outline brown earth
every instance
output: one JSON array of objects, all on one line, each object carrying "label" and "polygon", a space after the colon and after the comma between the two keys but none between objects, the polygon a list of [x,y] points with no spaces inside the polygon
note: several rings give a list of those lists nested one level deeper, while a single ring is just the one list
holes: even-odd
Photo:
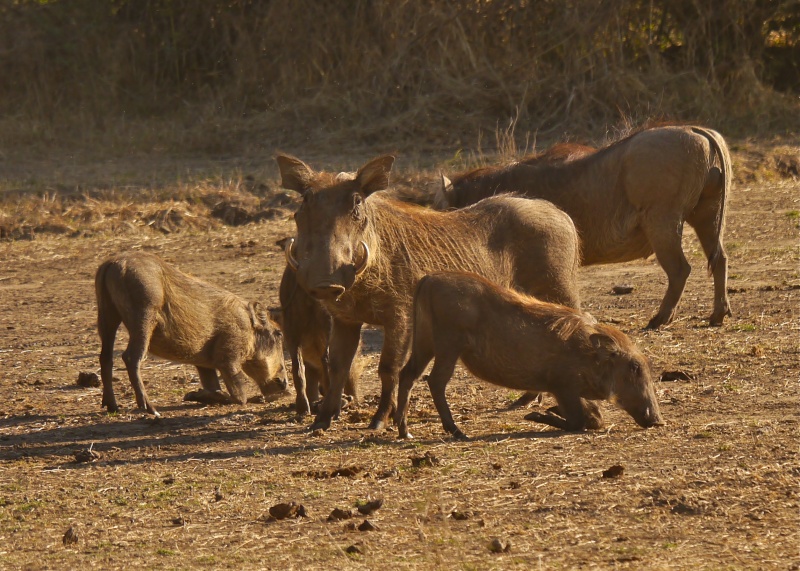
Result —
[{"label": "brown earth", "polygon": [[[99,341],[95,329],[94,271],[105,256],[135,248],[156,253],[185,270],[249,298],[275,304],[284,260],[274,241],[293,233],[290,210],[271,180],[258,199],[238,200],[225,182],[195,200],[150,195],[147,205],[119,194],[40,200],[36,223],[18,223],[23,201],[6,197],[0,207],[0,221],[8,239],[0,243],[0,382],[5,398],[0,405],[0,567],[32,569],[147,568],[559,569],[590,568],[669,569],[800,569],[800,458],[798,454],[800,350],[798,224],[800,220],[800,184],[791,170],[794,147],[786,160],[757,161],[752,152],[739,152],[726,234],[733,315],[720,329],[707,327],[712,285],[694,235],[688,230],[685,245],[693,270],[675,322],[657,332],[642,331],[664,293],[666,278],[653,260],[582,269],[581,282],[585,310],[629,333],[651,359],[655,374],[677,373],[656,384],[666,427],[642,431],[622,412],[604,403],[608,429],[572,435],[523,421],[523,410],[507,410],[516,394],[476,381],[459,368],[447,394],[458,423],[475,440],[463,444],[446,438],[425,385],[414,388],[409,422],[414,441],[397,441],[395,428],[375,433],[365,429],[379,393],[376,371],[381,332],[365,330],[367,366],[362,383],[363,403],[344,412],[331,430],[317,436],[293,420],[293,395],[275,403],[207,408],[183,402],[182,395],[199,387],[194,369],[151,358],[142,369],[148,392],[164,417],[158,420],[133,409],[134,399],[120,357],[127,335],[119,334],[115,374],[121,414],[102,412],[100,389],[76,385],[80,372],[98,372]],[[381,507],[366,516],[327,522],[333,509],[349,510],[366,499],[384,499]],[[270,522],[270,507],[293,501],[302,504],[272,511],[307,515]],[[612,295],[616,285],[633,285],[631,295]]]}]

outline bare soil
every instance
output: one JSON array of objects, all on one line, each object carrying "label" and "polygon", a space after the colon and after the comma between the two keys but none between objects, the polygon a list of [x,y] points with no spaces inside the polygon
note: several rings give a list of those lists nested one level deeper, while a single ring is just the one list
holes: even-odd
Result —
[{"label": "bare soil", "polygon": [[[790,173],[739,171],[731,198],[726,235],[733,316],[720,328],[708,328],[712,288],[700,248],[688,227],[684,244],[693,270],[675,322],[659,331],[642,331],[663,296],[667,280],[653,259],[581,270],[584,309],[627,332],[648,354],[656,377],[669,373],[656,387],[667,427],[643,430],[609,402],[602,405],[608,429],[583,433],[566,433],[524,421],[525,410],[508,410],[516,394],[478,381],[459,369],[447,393],[459,426],[474,439],[463,444],[446,438],[425,385],[415,387],[409,422],[414,441],[398,441],[395,428],[374,433],[366,428],[380,389],[376,371],[382,332],[365,329],[362,402],[343,413],[328,432],[313,434],[294,419],[292,394],[274,403],[208,407],[183,402],[182,395],[199,387],[195,369],[152,358],[142,368],[148,392],[164,418],[157,419],[134,409],[135,403],[120,356],[127,339],[123,329],[118,337],[115,387],[123,413],[105,414],[99,388],[77,386],[79,373],[99,372],[93,275],[101,260],[114,253],[135,248],[153,252],[191,273],[249,298],[277,305],[277,285],[285,263],[275,241],[293,233],[290,204],[278,204],[270,215],[236,227],[216,219],[208,224],[186,224],[187,206],[179,217],[117,224],[111,230],[40,232],[0,243],[0,387],[6,396],[0,404],[0,567],[28,569],[207,568],[234,569],[506,569],[799,569],[800,459],[798,455],[800,353],[798,225],[800,221],[800,184]],[[369,515],[328,522],[333,509],[353,510],[359,502],[378,499],[384,503]],[[283,506],[296,517],[271,521],[270,507],[293,501],[305,508]],[[633,285],[630,295],[613,295],[613,286]]]}]

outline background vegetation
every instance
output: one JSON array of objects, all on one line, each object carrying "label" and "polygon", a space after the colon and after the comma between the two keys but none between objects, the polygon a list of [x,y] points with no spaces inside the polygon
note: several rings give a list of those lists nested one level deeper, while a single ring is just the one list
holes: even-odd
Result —
[{"label": "background vegetation", "polygon": [[797,133],[800,118],[800,2],[793,0],[493,0],[167,0],[1,0],[0,17],[0,150],[33,144],[127,149],[142,145],[211,152],[234,151],[248,146],[358,144],[428,147],[473,144],[477,133],[515,121],[518,130],[556,137],[596,135],[614,125],[664,119],[707,123],[733,135]]}]

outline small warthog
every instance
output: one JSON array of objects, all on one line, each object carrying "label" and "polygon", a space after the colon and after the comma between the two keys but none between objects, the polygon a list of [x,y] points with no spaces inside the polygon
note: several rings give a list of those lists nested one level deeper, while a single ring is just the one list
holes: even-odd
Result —
[{"label": "small warthog", "polygon": [[[222,404],[246,402],[246,377],[252,377],[265,397],[271,398],[287,390],[281,333],[258,302],[248,303],[232,293],[183,273],[154,255],[145,253],[129,253],[114,257],[102,263],[97,271],[95,281],[98,310],[98,328],[101,341],[100,363],[103,386],[102,404],[110,413],[118,410],[113,388],[113,347],[120,323],[124,324],[129,333],[129,343],[122,355],[135,394],[138,407],[158,416],[158,413],[148,398],[140,376],[140,364],[148,352],[163,358],[197,367],[203,390],[187,394],[185,400]],[[217,371],[221,374],[230,395],[221,392]]]},{"label": "small warthog", "polygon": [[474,376],[498,385],[517,390],[547,392],[555,396],[558,406],[547,413],[533,412],[525,417],[569,431],[603,427],[600,412],[592,400],[613,400],[633,417],[640,426],[647,427],[663,424],[647,361],[627,336],[615,328],[601,324],[573,309],[540,301],[532,297],[498,286],[475,274],[445,272],[428,275],[419,281],[414,300],[412,353],[400,376],[398,407],[395,420],[401,437],[408,437],[407,416],[410,390],[433,358],[428,385],[445,430],[459,440],[466,437],[455,424],[446,399],[445,390],[459,358]]},{"label": "small warthog", "polygon": [[[332,319],[321,303],[298,286],[295,272],[287,265],[282,276],[279,289],[280,309],[272,310],[272,318],[281,325],[284,347],[289,354],[292,365],[291,369],[296,393],[296,412],[299,417],[311,413],[311,404],[329,390],[328,349]],[[356,368],[348,379],[344,391],[352,400],[357,400],[357,372],[361,369]],[[277,243],[285,249],[287,238]]]},{"label": "small warthog", "polygon": [[287,263],[296,271],[298,284],[322,303],[333,319],[330,341],[331,388],[324,398],[312,428],[327,428],[340,409],[343,387],[348,379],[364,322],[384,327],[384,340],[378,370],[382,385],[380,403],[369,427],[382,428],[396,406],[395,396],[398,374],[409,353],[412,298],[416,282],[427,273],[451,269],[476,272],[508,287],[514,287],[547,300],[579,308],[579,298],[576,277],[580,254],[578,238],[571,219],[549,202],[505,196],[488,199],[468,209],[443,213],[395,201],[377,192],[387,188],[394,157],[385,156],[370,161],[351,176],[315,172],[298,158],[277,156],[283,187],[303,194],[303,202],[295,215],[298,236],[286,248]]},{"label": "small warthog", "polygon": [[718,132],[701,127],[670,126],[643,130],[599,150],[575,145],[558,146],[552,150],[504,168],[496,167],[481,168],[455,176],[451,182],[445,178],[433,204],[439,209],[460,208],[497,193],[512,192],[551,201],[570,215],[578,230],[582,243],[582,265],[624,262],[655,254],[668,279],[668,287],[657,314],[648,323],[647,328],[657,328],[673,319],[691,269],[682,250],[682,237],[684,221],[694,228],[708,261],[708,270],[714,280],[714,299],[710,325],[721,325],[725,316],[731,314],[727,293],[727,258],[723,243],[726,208],[732,181],[731,159],[727,145]]}]

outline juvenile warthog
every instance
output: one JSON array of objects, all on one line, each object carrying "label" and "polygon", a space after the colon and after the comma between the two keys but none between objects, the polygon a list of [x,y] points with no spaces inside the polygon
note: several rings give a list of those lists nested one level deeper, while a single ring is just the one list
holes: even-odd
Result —
[{"label": "juvenile warthog", "polygon": [[[329,391],[328,350],[332,319],[321,303],[298,286],[294,270],[287,266],[283,273],[279,289],[280,310],[273,310],[273,319],[278,322],[283,333],[283,342],[292,362],[292,373],[296,396],[296,412],[299,417],[311,413],[311,404],[318,400],[321,394]],[[345,394],[357,401],[357,383],[356,370],[349,378],[344,389]],[[285,249],[287,239],[283,239],[277,243]]]},{"label": "juvenile warthog", "polygon": [[283,187],[303,193],[303,202],[296,213],[297,239],[286,246],[287,263],[296,270],[299,285],[321,302],[333,318],[330,342],[331,388],[324,399],[312,428],[327,428],[340,407],[342,391],[358,347],[362,325],[366,323],[384,326],[384,342],[378,367],[382,387],[379,407],[370,424],[371,428],[383,427],[396,405],[395,392],[399,371],[408,356],[410,337],[410,321],[414,287],[418,279],[432,271],[455,269],[474,271],[504,285],[514,287],[545,299],[578,308],[579,304],[576,276],[579,259],[579,244],[572,220],[549,202],[510,197],[496,197],[459,211],[443,213],[391,200],[377,191],[387,188],[394,157],[386,156],[369,161],[350,178],[316,172],[294,157],[277,156]]},{"label": "juvenile warthog", "polygon": [[446,399],[445,390],[459,358],[473,375],[498,385],[517,390],[551,392],[559,405],[547,413],[534,412],[525,417],[566,430],[603,427],[600,411],[591,401],[612,399],[644,427],[663,424],[647,362],[628,337],[615,328],[600,324],[572,309],[538,300],[532,297],[498,286],[475,274],[446,272],[428,275],[419,281],[414,301],[413,339],[411,357],[401,372],[396,420],[401,437],[408,437],[407,416],[410,390],[432,359],[434,363],[428,379],[428,385],[445,430],[460,440],[466,437],[455,424]]},{"label": "juvenile warthog", "polygon": [[673,319],[691,269],[683,253],[681,244],[684,221],[694,228],[708,260],[708,269],[714,280],[714,302],[709,324],[721,325],[725,316],[731,314],[727,293],[727,258],[722,239],[728,197],[732,180],[731,159],[727,145],[719,133],[706,128],[673,126],[643,130],[595,152],[589,146],[555,152],[552,160],[525,159],[509,167],[477,169],[454,177],[452,183],[445,178],[434,203],[440,209],[464,207],[488,196],[505,192],[521,193],[529,197],[550,200],[570,215],[574,221],[582,241],[582,263],[586,265],[624,262],[655,254],[668,279],[668,287],[658,312],[648,323],[647,328],[657,328]]},{"label": "juvenile warthog", "polygon": [[[248,303],[231,293],[181,272],[154,255],[145,253],[129,253],[114,257],[101,264],[96,274],[95,283],[98,308],[98,328],[101,341],[100,363],[103,386],[102,404],[110,413],[118,410],[112,384],[113,350],[117,330],[122,322],[129,333],[129,343],[122,355],[136,398],[137,406],[155,415],[159,415],[148,398],[140,376],[140,365],[147,352],[166,359],[196,366],[203,390],[187,394],[185,399],[208,403],[244,403],[246,399],[246,374],[254,380],[265,397],[273,397],[287,389],[281,334],[258,302]],[[221,392],[217,371],[221,374],[230,395]]]}]

